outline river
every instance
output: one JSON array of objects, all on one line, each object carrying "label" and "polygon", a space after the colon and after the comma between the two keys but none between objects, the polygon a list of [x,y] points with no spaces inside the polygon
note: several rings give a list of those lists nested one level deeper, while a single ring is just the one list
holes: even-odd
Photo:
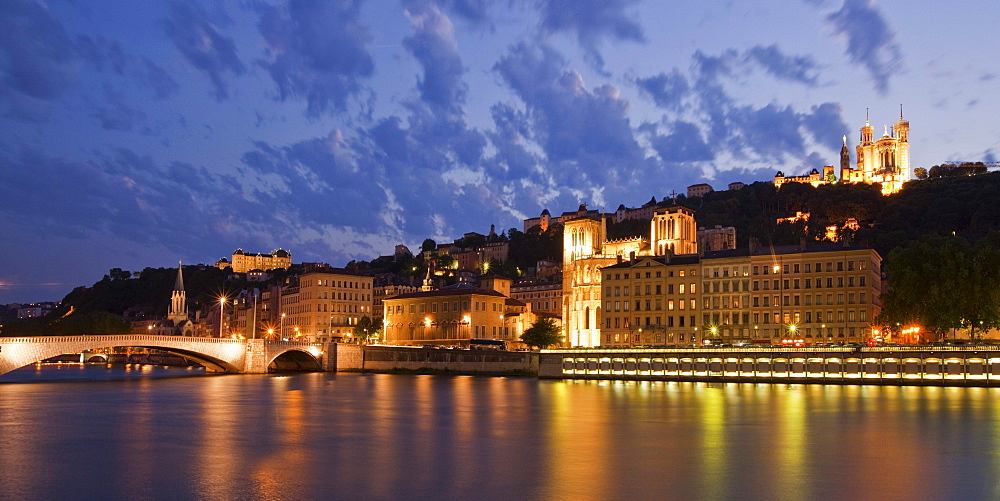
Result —
[{"label": "river", "polygon": [[30,366],[0,377],[0,499],[675,499],[997,499],[1000,492],[1000,389],[966,388],[569,381],[490,377],[312,373],[288,375],[205,375],[196,369],[84,366]]}]

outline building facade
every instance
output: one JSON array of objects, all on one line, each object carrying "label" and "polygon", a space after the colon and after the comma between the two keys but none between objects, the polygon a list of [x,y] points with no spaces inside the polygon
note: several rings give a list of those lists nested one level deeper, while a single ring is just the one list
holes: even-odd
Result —
[{"label": "building facade", "polygon": [[296,277],[290,277],[286,285],[282,287],[279,300],[279,310],[275,318],[279,325],[267,327],[275,330],[281,338],[302,340],[314,342],[347,341],[352,337],[354,328],[363,316],[373,317],[372,309],[374,305],[373,278],[331,268],[336,271],[306,273]]},{"label": "building facade", "polygon": [[602,268],[653,255],[671,256],[677,254],[696,255],[698,251],[697,230],[693,210],[677,206],[656,209],[650,223],[650,236],[611,241],[607,241],[605,218],[592,216],[585,206],[581,206],[577,217],[564,222],[563,281],[563,302],[562,315],[567,345],[572,346],[592,347],[602,345],[604,341],[601,335],[602,302]]},{"label": "building facade", "polygon": [[[878,184],[884,196],[901,191],[903,184],[910,179],[910,161],[908,137],[909,123],[903,116],[901,108],[899,120],[891,127],[884,126],[883,135],[876,139],[874,135],[874,128],[870,123],[866,113],[865,125],[860,129],[860,142],[855,148],[856,159],[855,168],[851,167],[850,151],[847,144],[847,137],[843,136],[843,143],[840,155],[840,182]],[[814,168],[807,176],[786,176],[779,170],[774,179],[774,186],[779,187],[790,182],[811,184],[815,187],[824,184],[835,182],[834,166],[824,166],[822,174]]]},{"label": "building facade", "polygon": [[232,262],[223,257],[216,265],[217,268],[224,269],[231,266],[233,273],[246,273],[252,270],[260,270],[264,271],[281,268],[286,269],[291,266],[291,256],[290,252],[283,249],[277,249],[268,254],[247,253],[241,249],[237,249],[232,256]]},{"label": "building facade", "polygon": [[750,255],[751,273],[751,321],[755,329],[754,338],[775,343],[787,338],[803,339],[806,344],[825,342],[863,342],[869,338],[875,325],[875,319],[880,312],[881,258],[873,249],[845,247],[839,244],[819,244],[815,248],[803,250],[798,247],[778,248]]},{"label": "building facade", "polygon": [[704,343],[729,344],[743,343],[780,344],[784,340],[799,339],[805,344],[849,342],[866,342],[877,327],[874,320],[880,312],[881,258],[874,250],[820,242],[812,248],[789,247],[764,249],[751,253],[745,249],[706,253],[702,256],[668,256],[646,257],[602,268],[603,307],[601,321],[601,346],[682,345]]},{"label": "building facade", "polygon": [[508,341],[515,341],[510,332],[504,332],[507,297],[495,290],[461,285],[434,290],[413,292],[384,299],[383,325],[386,344],[403,345],[418,345],[460,346],[467,345],[470,339],[496,339]]},{"label": "building facade", "polygon": [[511,297],[518,300],[531,305],[532,311],[538,314],[545,314],[555,316],[561,315],[561,309],[563,292],[561,282],[521,282],[512,286],[511,291]]},{"label": "building facade", "polygon": [[612,265],[602,269],[603,305],[601,320],[601,345],[614,347],[676,345],[680,346],[699,343],[703,333],[699,331],[699,257],[695,255],[681,256],[652,256]]},{"label": "building facade", "polygon": [[884,134],[876,140],[874,136],[874,129],[866,116],[865,125],[861,128],[860,141],[856,148],[856,169],[849,169],[849,157],[847,157],[848,168],[845,168],[844,161],[847,146],[845,136],[842,151],[842,172],[841,177],[843,181],[855,183],[861,182],[881,185],[883,194],[887,195],[898,192],[910,177],[910,162],[908,138],[909,122],[903,118],[902,109],[900,109],[900,118],[892,127],[884,126]]}]

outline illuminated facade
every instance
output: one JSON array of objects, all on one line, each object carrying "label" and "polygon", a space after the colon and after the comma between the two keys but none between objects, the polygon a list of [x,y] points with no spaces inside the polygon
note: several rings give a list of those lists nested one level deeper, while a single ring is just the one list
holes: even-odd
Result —
[{"label": "illuminated facade", "polygon": [[880,310],[880,257],[874,250],[824,243],[804,250],[797,246],[765,249],[752,253],[744,249],[707,253],[702,256],[674,256],[646,257],[602,268],[603,306],[601,321],[601,346],[684,345],[704,342],[778,344],[784,339],[802,339],[805,344],[828,342],[864,342],[869,338]]},{"label": "illuminated facade", "polygon": [[701,283],[700,298],[701,313],[700,324],[704,339],[712,342],[727,343],[752,340],[755,334],[754,326],[751,322],[751,299],[750,260],[748,252],[744,250],[732,250],[706,254],[700,262]]},{"label": "illuminated facade", "polygon": [[773,344],[790,337],[802,339],[808,344],[823,342],[861,342],[869,339],[875,319],[880,312],[881,258],[873,249],[844,247],[838,244],[820,244],[814,249],[801,250],[797,247],[779,248],[751,256],[751,321],[755,327],[755,339],[770,340]]},{"label": "illuminated facade", "polygon": [[698,255],[678,256],[644,257],[610,266],[601,270],[603,291],[603,306],[601,318],[601,346],[682,345],[699,343],[699,260]]},{"label": "illuminated facade", "polygon": [[268,254],[245,253],[242,249],[238,249],[233,253],[231,262],[224,258],[215,264],[217,268],[224,269],[231,266],[233,273],[246,273],[252,270],[262,270],[264,271],[281,268],[286,269],[291,266],[291,256],[290,252],[283,249],[278,249]]},{"label": "illuminated facade", "polygon": [[679,254],[698,254],[697,231],[693,210],[678,206],[656,209],[651,220],[649,239],[642,237],[610,241],[606,238],[605,217],[592,215],[585,205],[580,205],[577,217],[564,222],[563,272],[563,300],[562,315],[567,344],[571,346],[594,347],[604,343],[601,336],[602,300],[602,269],[611,266],[645,256]]},{"label": "illuminated facade", "polygon": [[545,314],[558,316],[561,312],[562,299],[563,293],[561,283],[552,282],[548,283],[536,283],[524,282],[513,286],[511,290],[511,297],[531,305],[532,311]]},{"label": "illuminated facade", "polygon": [[398,345],[422,345],[426,344],[460,346],[475,338],[494,339],[513,341],[517,340],[509,330],[504,331],[507,297],[495,290],[459,285],[436,290],[413,292],[384,299],[383,323],[386,343]]},{"label": "illuminated facade", "polygon": [[[903,118],[901,108],[899,120],[891,127],[885,125],[883,135],[876,140],[873,129],[866,114],[865,124],[860,130],[860,141],[856,148],[856,166],[852,168],[846,135],[843,138],[843,144],[840,155],[840,182],[879,184],[884,196],[898,192],[910,177],[910,161],[908,137],[909,129],[909,122]],[[792,182],[810,184],[814,187],[836,181],[833,166],[825,166],[822,173],[814,169],[806,176],[785,176],[780,170],[774,178],[774,185],[780,188],[783,184]]]},{"label": "illuminated facade", "polygon": [[279,325],[269,326],[279,333],[281,338],[320,342],[343,340],[350,338],[361,317],[373,317],[372,309],[374,302],[372,277],[357,275],[345,271],[305,273],[297,277],[290,277],[289,281],[281,290],[279,314],[275,317]]},{"label": "illuminated facade", "polygon": [[841,178],[843,182],[881,184],[882,193],[886,195],[898,192],[909,178],[910,172],[909,146],[908,142],[909,122],[903,118],[902,110],[900,110],[900,117],[891,129],[885,125],[883,137],[874,139],[874,130],[866,116],[865,124],[861,129],[860,143],[856,147],[856,169],[850,169],[845,136],[841,156]]}]

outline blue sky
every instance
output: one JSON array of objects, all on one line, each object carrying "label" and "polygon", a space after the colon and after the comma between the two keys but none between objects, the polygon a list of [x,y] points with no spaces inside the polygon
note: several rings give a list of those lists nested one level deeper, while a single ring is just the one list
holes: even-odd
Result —
[{"label": "blue sky", "polygon": [[1000,148],[994,117],[1000,115],[995,5],[981,2],[830,0],[668,2],[631,0],[241,1],[4,0],[0,12],[0,303],[59,299],[76,285],[90,285],[114,266],[129,270],[218,260],[239,246],[249,251],[291,250],[295,261],[324,261],[336,265],[389,253],[397,242],[416,247],[426,237],[446,242],[465,232],[516,227],[545,208],[557,214],[585,201],[593,208],[638,205],[702,181],[722,189],[728,182],[769,180],[778,169],[790,175],[837,162],[842,134],[855,145],[868,107],[876,129],[897,119],[901,103],[911,126],[911,165],[928,167],[949,160],[994,160]]}]

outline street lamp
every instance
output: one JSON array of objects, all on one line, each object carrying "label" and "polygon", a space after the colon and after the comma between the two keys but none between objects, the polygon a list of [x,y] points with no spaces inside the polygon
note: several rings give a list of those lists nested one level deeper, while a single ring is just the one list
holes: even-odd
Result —
[{"label": "street lamp", "polygon": [[283,324],[286,316],[286,313],[281,313],[280,317],[279,334],[278,338],[283,338],[284,336]]},{"label": "street lamp", "polygon": [[273,328],[269,328],[267,331],[269,340],[274,334],[274,330]]},{"label": "street lamp", "polygon": [[219,334],[219,338],[223,338],[223,327],[224,319],[223,321],[224,310],[224,306],[226,302],[226,298],[227,297],[223,296],[219,298],[220,306],[220,315]]}]

